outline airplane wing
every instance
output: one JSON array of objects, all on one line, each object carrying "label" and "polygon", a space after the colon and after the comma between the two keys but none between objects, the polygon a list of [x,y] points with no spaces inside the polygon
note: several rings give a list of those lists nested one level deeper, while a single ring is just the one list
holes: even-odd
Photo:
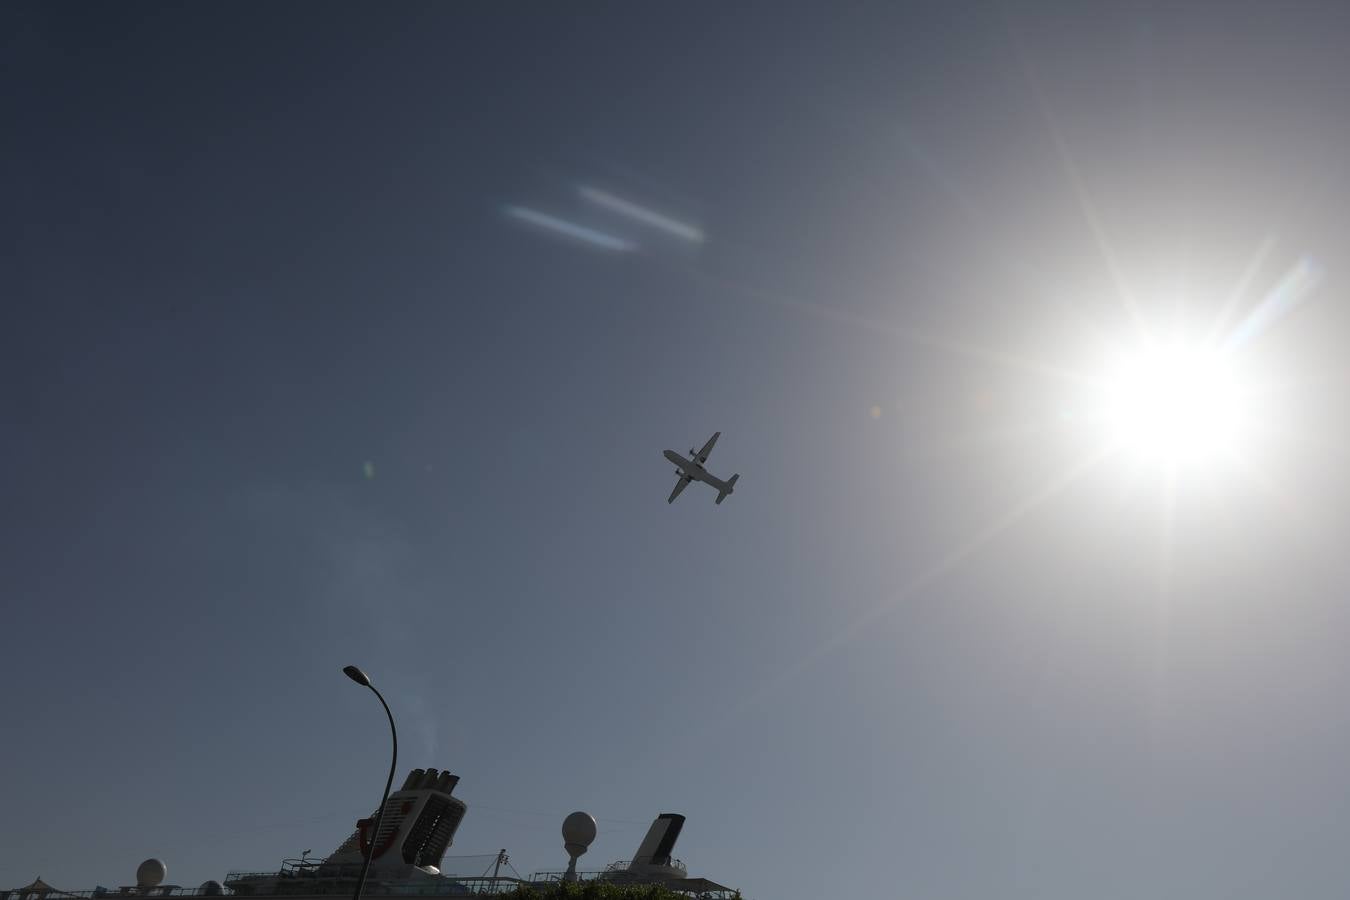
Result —
[{"label": "airplane wing", "polygon": [[668,503],[672,503],[692,480],[691,478],[685,477],[681,477],[678,481],[668,499]]},{"label": "airplane wing", "polygon": [[710,438],[697,455],[697,461],[700,465],[706,461],[715,444],[720,436],[720,430]]}]

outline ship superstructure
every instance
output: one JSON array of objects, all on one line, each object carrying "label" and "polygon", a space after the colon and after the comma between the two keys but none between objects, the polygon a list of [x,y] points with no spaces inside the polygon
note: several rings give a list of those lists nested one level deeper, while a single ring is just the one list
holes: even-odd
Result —
[{"label": "ship superstructure", "polygon": [[563,881],[605,881],[624,884],[656,884],[701,900],[731,900],[740,896],[737,891],[704,878],[691,878],[685,865],[672,854],[685,821],[683,814],[663,813],[655,819],[631,859],[613,863],[602,870],[577,872],[575,863],[596,835],[594,818],[577,811],[567,817],[563,829],[565,847],[572,860],[567,871],[540,871],[527,878],[501,872],[508,858],[505,849],[498,854],[491,875],[444,871],[447,853],[469,807],[453,793],[459,776],[434,769],[413,769],[385,803],[378,833],[374,833],[379,811],[356,822],[354,832],[328,856],[285,860],[279,870],[271,872],[230,872],[222,882],[209,881],[194,889],[164,883],[167,867],[158,860],[146,860],[136,871],[136,885],[71,892],[58,890],[39,878],[25,887],[0,892],[0,900],[111,900],[115,898],[236,897],[305,900],[351,895],[367,852],[371,861],[363,896],[461,897],[510,893],[525,885],[546,889]]}]

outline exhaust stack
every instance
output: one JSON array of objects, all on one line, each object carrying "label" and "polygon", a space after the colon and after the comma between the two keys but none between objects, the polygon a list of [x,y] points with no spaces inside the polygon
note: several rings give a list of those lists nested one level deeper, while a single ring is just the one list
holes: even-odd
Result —
[{"label": "exhaust stack", "polygon": [[401,789],[388,797],[378,835],[373,833],[376,815],[358,821],[356,831],[327,860],[324,867],[361,863],[368,851],[374,868],[386,870],[392,876],[399,867],[438,868],[467,809],[467,804],[451,794],[459,779],[448,771],[432,769],[411,769]]},{"label": "exhaust stack", "polygon": [[685,868],[672,858],[674,847],[686,819],[682,814],[662,813],[654,820],[628,867],[628,871],[638,874],[681,878],[686,876]]}]

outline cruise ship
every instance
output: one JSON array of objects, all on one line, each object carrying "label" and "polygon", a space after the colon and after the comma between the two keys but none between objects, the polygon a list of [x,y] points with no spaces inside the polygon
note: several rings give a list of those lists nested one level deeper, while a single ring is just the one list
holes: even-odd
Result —
[{"label": "cruise ship", "polygon": [[526,886],[555,893],[560,882],[570,881],[661,886],[697,900],[737,900],[740,892],[706,878],[690,876],[684,863],[672,856],[686,817],[668,812],[657,816],[631,859],[612,863],[600,871],[577,871],[576,864],[596,835],[596,820],[585,812],[573,812],[563,821],[562,834],[570,863],[566,871],[542,871],[525,878],[502,872],[503,864],[512,872],[505,849],[498,854],[490,873],[457,872],[454,858],[447,864],[447,854],[468,807],[453,791],[460,779],[448,771],[418,768],[410,771],[401,788],[388,796],[381,819],[377,814],[357,821],[353,832],[330,856],[285,860],[276,872],[229,872],[222,881],[207,881],[195,889],[166,883],[167,865],[158,859],[145,860],[137,869],[134,885],[71,891],[59,890],[38,878],[24,887],[0,891],[0,900],[90,900],[124,898],[226,897],[301,900],[347,896],[354,892],[366,854],[371,857],[363,897],[463,897],[508,894]]}]

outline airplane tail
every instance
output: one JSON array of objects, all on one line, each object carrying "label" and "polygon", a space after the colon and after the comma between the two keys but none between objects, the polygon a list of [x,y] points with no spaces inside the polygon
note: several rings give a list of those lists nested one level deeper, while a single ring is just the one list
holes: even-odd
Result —
[{"label": "airplane tail", "polygon": [[728,495],[732,493],[736,482],[739,477],[739,472],[732,475],[730,479],[726,482],[726,486],[724,490],[720,491],[716,499],[715,503],[720,504]]}]

